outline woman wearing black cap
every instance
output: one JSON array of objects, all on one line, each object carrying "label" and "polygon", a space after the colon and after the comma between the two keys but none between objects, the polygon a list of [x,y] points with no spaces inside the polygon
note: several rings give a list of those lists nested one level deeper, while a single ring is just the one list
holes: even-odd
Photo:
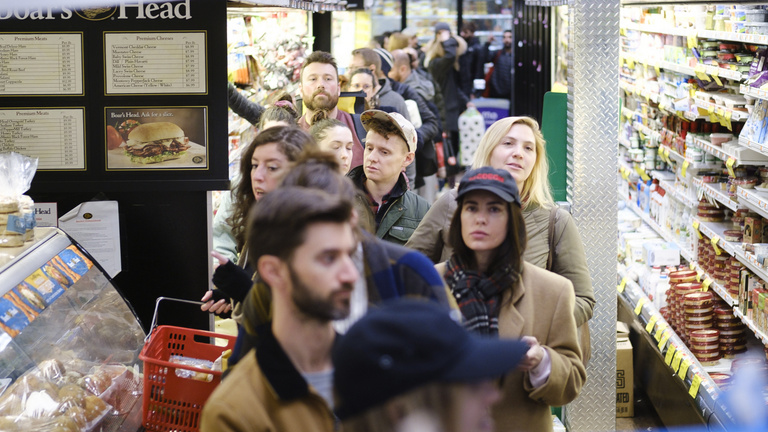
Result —
[{"label": "woman wearing black cap", "polygon": [[496,338],[522,338],[530,347],[517,371],[508,374],[502,382],[502,398],[492,411],[499,431],[551,431],[553,427],[549,406],[562,406],[577,397],[586,379],[586,372],[582,363],[573,310],[575,298],[571,281],[523,261],[526,242],[526,229],[520,205],[520,198],[516,183],[508,171],[484,167],[467,172],[458,187],[458,207],[451,222],[449,238],[454,250],[449,260],[436,266],[456,299],[464,319],[464,325],[473,332]]}]

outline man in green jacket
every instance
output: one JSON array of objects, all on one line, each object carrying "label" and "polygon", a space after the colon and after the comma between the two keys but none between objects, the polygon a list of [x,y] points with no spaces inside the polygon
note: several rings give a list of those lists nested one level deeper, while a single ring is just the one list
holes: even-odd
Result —
[{"label": "man in green jacket", "polygon": [[249,259],[259,276],[269,287],[272,298],[272,320],[259,328],[260,339],[257,347],[240,360],[239,364],[216,389],[207,402],[202,413],[201,431],[232,432],[261,431],[290,432],[334,432],[336,423],[333,413],[333,368],[330,354],[336,335],[331,321],[347,317],[350,311],[351,293],[360,275],[353,259],[358,247],[353,226],[353,207],[349,200],[314,189],[298,187],[283,187],[265,196],[254,209],[249,220],[247,240]]},{"label": "man in green jacket", "polygon": [[411,123],[398,113],[388,113],[378,110],[368,110],[361,114],[361,121],[367,133],[363,165],[352,169],[348,175],[360,190],[364,191],[368,201],[364,207],[370,210],[359,217],[371,219],[377,237],[399,244],[405,244],[428,210],[430,205],[426,200],[409,190],[403,170],[414,161],[414,153],[417,147],[417,138],[415,129]]}]

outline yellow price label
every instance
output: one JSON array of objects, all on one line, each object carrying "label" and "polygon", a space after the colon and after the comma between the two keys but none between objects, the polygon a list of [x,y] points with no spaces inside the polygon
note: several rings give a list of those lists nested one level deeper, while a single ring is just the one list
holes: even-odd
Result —
[{"label": "yellow price label", "polygon": [[667,324],[663,322],[658,324],[656,332],[654,336],[658,342],[661,338],[664,332],[667,328]]},{"label": "yellow price label", "polygon": [[631,171],[622,167],[621,174],[624,180],[628,180],[629,174],[630,176]]},{"label": "yellow price label", "polygon": [[649,321],[645,327],[647,332],[650,333],[652,332],[654,327],[660,316],[654,314],[649,320]]},{"label": "yellow price label", "polygon": [[689,395],[693,398],[695,399],[698,393],[701,382],[701,378],[698,374],[694,374],[692,380],[691,386],[689,390]]},{"label": "yellow price label", "polygon": [[733,157],[729,157],[727,160],[725,165],[726,165],[728,172],[731,177],[736,177],[733,167],[734,167],[736,161]]},{"label": "yellow price label", "polygon": [[724,120],[725,118],[725,125],[728,129],[732,131],[732,125],[731,121],[733,112],[729,110],[728,109],[725,113]]},{"label": "yellow price label", "polygon": [[635,165],[635,170],[640,176],[643,180],[647,182],[651,179],[650,177],[642,166],[638,164]]},{"label": "yellow price label", "polygon": [[680,368],[678,372],[678,375],[682,381],[687,377],[687,372],[691,364],[691,363],[688,359],[683,359],[681,362]]},{"label": "yellow price label", "polygon": [[670,149],[667,147],[665,147],[664,150],[664,157],[668,163],[670,160],[669,158],[670,154]]},{"label": "yellow price label", "polygon": [[707,113],[711,116],[715,111],[715,107],[716,108],[713,104],[708,104],[706,108]]},{"label": "yellow price label", "polygon": [[[696,268],[696,262],[693,262],[693,261],[689,263],[689,268],[692,270]],[[696,221],[695,223],[697,223]]]},{"label": "yellow price label", "polygon": [[[699,228],[700,227],[700,223],[698,220],[694,220],[693,224],[692,225],[696,232],[699,239],[703,238]],[[693,267],[690,268],[693,269]]]},{"label": "yellow price label", "polygon": [[679,350],[675,353],[671,366],[674,372],[677,373],[678,369],[679,369],[683,354],[683,350]]},{"label": "yellow price label", "polygon": [[705,273],[701,270],[697,270],[697,274],[696,276],[697,282],[701,282],[701,279],[704,274]]},{"label": "yellow price label", "polygon": [[658,344],[659,351],[663,350],[663,348],[670,338],[671,336],[671,332],[669,331],[665,331],[661,339]]},{"label": "yellow price label", "polygon": [[620,293],[623,293],[625,289],[627,281],[627,277],[623,277],[620,283],[617,287],[617,291]]},{"label": "yellow price label", "polygon": [[641,297],[638,302],[635,308],[634,309],[635,314],[638,315],[641,313],[643,307],[647,301],[648,300],[647,297]]},{"label": "yellow price label", "polygon": [[710,77],[706,74],[706,69],[705,65],[701,64],[698,64],[694,69],[694,71],[696,75],[700,80],[709,82],[711,81]]},{"label": "yellow price label", "polygon": [[661,74],[659,65],[654,65],[654,68],[657,76],[660,76]]},{"label": "yellow price label", "polygon": [[631,69],[634,69],[635,65],[634,59],[630,58],[627,58],[626,61],[627,66]]},{"label": "yellow price label", "polygon": [[690,163],[688,160],[685,160],[682,166],[682,176],[685,177],[686,177],[687,169],[689,167]]},{"label": "yellow price label", "polygon": [[719,236],[715,235],[710,239],[710,243],[711,243],[715,251],[716,255],[721,255],[722,252],[720,248],[717,246],[720,239]]},{"label": "yellow price label", "polygon": [[709,288],[713,281],[710,277],[707,277],[702,283],[702,291],[708,291]]},{"label": "yellow price label", "polygon": [[695,48],[698,44],[697,32],[698,31],[694,30],[688,34],[687,39],[687,44],[689,49]]},{"label": "yellow price label", "polygon": [[722,86],[723,85],[721,80],[719,78],[719,68],[715,68],[711,70],[711,75],[714,79],[716,83],[720,86]]},{"label": "yellow price label", "polygon": [[665,364],[669,366],[670,366],[671,363],[676,352],[676,347],[672,344],[670,344],[667,350],[665,357]]}]

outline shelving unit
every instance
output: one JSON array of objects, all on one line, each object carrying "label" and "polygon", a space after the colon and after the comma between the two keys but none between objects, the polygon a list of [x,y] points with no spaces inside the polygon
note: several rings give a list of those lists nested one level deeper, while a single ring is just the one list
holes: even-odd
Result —
[{"label": "shelving unit", "polygon": [[753,189],[746,189],[739,187],[737,189],[737,197],[739,198],[739,202],[743,204],[747,207],[761,215],[763,217],[768,218],[768,189],[763,192],[758,192]]},{"label": "shelving unit", "polygon": [[740,92],[745,95],[755,98],[759,99],[768,100],[768,90],[758,89],[747,85],[741,84],[740,87]]},{"label": "shelving unit", "polygon": [[[714,187],[713,184],[708,183],[704,183],[700,177],[695,177],[693,180],[694,185],[700,190],[703,195],[717,201],[718,203],[723,205],[733,211],[737,210],[741,207],[738,202],[733,200],[724,192],[718,188]],[[719,183],[714,184],[718,187],[722,184]]]}]

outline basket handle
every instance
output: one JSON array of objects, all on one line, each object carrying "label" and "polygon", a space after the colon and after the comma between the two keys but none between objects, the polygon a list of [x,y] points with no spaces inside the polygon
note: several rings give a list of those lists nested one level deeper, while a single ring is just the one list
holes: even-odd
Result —
[{"label": "basket handle", "polygon": [[157,318],[160,302],[165,300],[178,302],[198,305],[202,305],[204,302],[184,299],[173,298],[161,296],[156,298],[156,303],[151,324],[150,330],[145,338],[145,343],[148,342],[152,334],[157,326]]}]

